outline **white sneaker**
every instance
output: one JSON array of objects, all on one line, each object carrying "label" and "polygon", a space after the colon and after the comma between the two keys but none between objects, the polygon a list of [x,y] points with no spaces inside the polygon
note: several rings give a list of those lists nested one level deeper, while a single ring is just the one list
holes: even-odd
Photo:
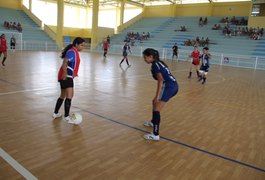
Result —
[{"label": "white sneaker", "polygon": [[62,116],[60,113],[55,114],[57,113],[53,113],[52,117],[53,117],[54,119],[59,118]]},{"label": "white sneaker", "polygon": [[145,121],[143,125],[149,127],[153,127],[153,123],[150,121]]},{"label": "white sneaker", "polygon": [[63,120],[68,123],[72,124],[76,124],[76,123],[72,118],[71,116],[67,116],[66,118],[65,116]]},{"label": "white sneaker", "polygon": [[145,134],[144,137],[146,140],[150,140],[157,141],[160,139],[159,135],[155,135],[152,133],[148,133],[150,134]]}]

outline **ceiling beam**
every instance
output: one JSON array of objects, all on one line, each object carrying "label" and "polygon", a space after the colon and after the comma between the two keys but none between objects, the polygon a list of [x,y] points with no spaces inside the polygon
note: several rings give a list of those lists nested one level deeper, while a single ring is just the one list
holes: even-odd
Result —
[{"label": "ceiling beam", "polygon": [[125,3],[133,5],[138,7],[142,7],[143,9],[144,5],[143,4],[130,0],[125,0]]}]

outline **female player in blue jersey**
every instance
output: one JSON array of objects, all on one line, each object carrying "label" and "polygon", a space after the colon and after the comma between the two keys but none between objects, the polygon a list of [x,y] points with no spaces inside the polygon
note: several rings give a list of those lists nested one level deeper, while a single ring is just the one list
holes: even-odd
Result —
[{"label": "female player in blue jersey", "polygon": [[209,59],[211,58],[211,54],[208,52],[209,48],[208,47],[204,47],[203,49],[203,53],[204,54],[200,55],[201,62],[201,66],[199,72],[200,73],[199,77],[199,81],[203,80],[202,83],[203,84],[207,83],[206,82],[206,77],[208,73],[210,65]]},{"label": "female player in blue jersey", "polygon": [[153,140],[158,141],[159,139],[159,134],[160,116],[160,112],[168,100],[177,94],[179,87],[178,89],[178,84],[176,80],[169,70],[167,65],[162,61],[159,58],[159,53],[156,49],[148,48],[143,51],[143,56],[146,63],[151,64],[151,69],[152,75],[155,80],[157,80],[157,87],[155,96],[153,99],[153,113],[151,122],[149,121],[144,122],[144,125],[149,127],[153,127],[153,132],[149,134],[144,134],[144,138],[148,140]]},{"label": "female player in blue jersey", "polygon": [[131,66],[128,61],[128,56],[127,58],[128,54],[128,51],[131,53],[130,47],[128,43],[126,42],[122,49],[123,58],[120,63],[119,65],[121,66],[122,62],[123,64],[124,59],[125,59],[128,66],[129,68]]},{"label": "female player in blue jersey", "polygon": [[80,62],[79,51],[81,51],[84,47],[84,39],[78,37],[74,39],[73,43],[64,48],[63,52],[62,50],[61,58],[64,59],[61,67],[58,74],[58,80],[60,84],[61,88],[61,94],[56,103],[55,109],[53,115],[53,119],[58,118],[62,116],[59,112],[59,110],[64,100],[64,110],[65,108],[64,120],[69,123],[74,124],[76,124],[70,115],[69,117],[69,113],[71,105],[71,101],[73,97],[74,93],[73,89],[74,85],[73,79],[78,75],[79,66]]}]

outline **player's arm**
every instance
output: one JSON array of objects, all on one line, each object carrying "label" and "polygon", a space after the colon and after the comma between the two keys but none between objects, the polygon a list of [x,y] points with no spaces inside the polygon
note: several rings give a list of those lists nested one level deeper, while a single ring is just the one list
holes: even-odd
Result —
[{"label": "player's arm", "polygon": [[157,73],[156,75],[157,81],[157,88],[155,96],[153,100],[153,103],[159,100],[159,96],[161,92],[163,85],[164,79],[161,73]]},{"label": "player's arm", "polygon": [[68,62],[69,60],[65,58],[63,61],[62,67],[63,71],[63,80],[66,80],[67,76],[67,70]]}]

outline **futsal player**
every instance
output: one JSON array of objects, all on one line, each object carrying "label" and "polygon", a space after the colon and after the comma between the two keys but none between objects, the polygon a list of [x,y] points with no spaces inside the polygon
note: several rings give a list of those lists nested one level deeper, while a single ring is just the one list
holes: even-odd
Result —
[{"label": "futsal player", "polygon": [[173,53],[172,51],[173,55],[172,53],[172,62],[174,58],[175,55],[177,60],[178,60],[178,47],[176,42],[172,48]]},{"label": "futsal player", "polygon": [[71,116],[69,116],[70,106],[71,108],[71,103],[74,93],[74,88],[73,90],[74,84],[73,80],[78,74],[78,73],[80,62],[79,51],[81,51],[84,47],[84,39],[78,37],[74,39],[73,43],[64,48],[62,52],[61,57],[63,61],[62,65],[58,73],[58,80],[60,84],[61,90],[61,94],[59,98],[57,100],[54,111],[53,116],[54,119],[63,116],[59,113],[59,109],[64,101],[64,112],[65,110],[64,119],[65,121],[72,124],[76,124],[75,123]]},{"label": "futsal player", "polygon": [[103,48],[104,52],[103,56],[106,57],[108,51],[109,45],[108,41],[105,40],[103,43]]},{"label": "futsal player", "polygon": [[151,67],[151,72],[154,79],[157,80],[157,86],[155,95],[153,99],[152,119],[153,120],[144,122],[144,125],[149,127],[153,127],[153,132],[149,134],[145,134],[144,137],[145,139],[150,140],[158,141],[159,139],[159,129],[161,116],[160,118],[160,112],[164,106],[169,100],[170,99],[177,94],[178,90],[178,84],[174,76],[173,76],[165,63],[159,59],[159,53],[156,49],[148,48],[143,51],[143,53],[144,61],[148,64],[152,64]]},{"label": "futsal player", "polygon": [[200,55],[201,65],[199,72],[200,74],[199,81],[203,80],[202,81],[202,84],[205,84],[206,82],[206,77],[208,73],[210,65],[209,60],[211,58],[211,54],[207,51],[209,51],[209,48],[208,47],[204,47],[203,49],[203,53],[204,54]]},{"label": "futsal player", "polygon": [[10,39],[10,49],[14,51],[12,52],[15,52],[16,40],[13,34],[12,37]]},{"label": "futsal player", "polygon": [[2,61],[2,65],[5,66],[5,61],[7,57],[7,43],[5,38],[5,34],[2,34],[0,37],[0,58],[2,54],[2,52],[4,56]]},{"label": "futsal player", "polygon": [[192,62],[190,66],[190,70],[188,78],[191,78],[192,72],[192,66],[194,65],[196,69],[197,76],[199,79],[200,75],[199,73],[199,69],[200,59],[199,61],[200,56],[200,52],[198,50],[197,46],[194,46],[194,50],[191,54],[190,57],[192,58]]},{"label": "futsal player", "polygon": [[123,59],[121,61],[119,65],[121,66],[121,64],[122,64],[125,59],[126,61],[126,62],[129,68],[131,66],[128,61],[128,52],[132,53],[131,52],[130,47],[128,43],[126,42],[124,46],[122,48]]}]

